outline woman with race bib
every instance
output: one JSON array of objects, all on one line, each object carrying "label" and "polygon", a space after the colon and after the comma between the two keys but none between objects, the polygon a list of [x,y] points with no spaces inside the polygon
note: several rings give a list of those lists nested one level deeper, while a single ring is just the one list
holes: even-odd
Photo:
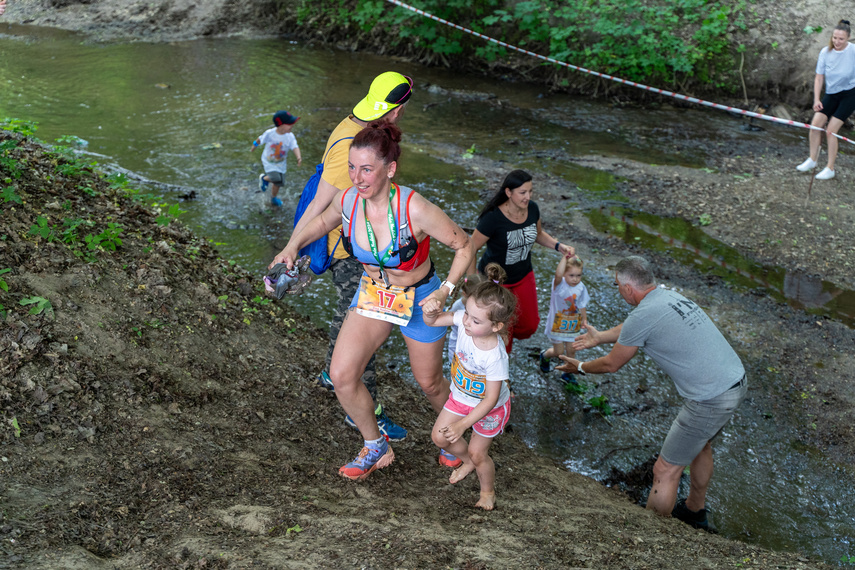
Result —
[{"label": "woman with race bib", "polygon": [[[445,327],[430,327],[423,322],[422,306],[431,298],[443,305],[470,263],[471,254],[468,235],[440,209],[409,188],[394,183],[400,152],[401,130],[389,122],[375,121],[358,133],[352,141],[349,156],[349,174],[354,186],[339,193],[328,208],[304,227],[274,259],[270,266],[282,262],[292,267],[300,249],[341,224],[343,242],[348,251],[362,263],[365,271],[358,291],[345,318],[332,356],[330,375],[340,404],[356,425],[366,442],[358,456],[338,471],[348,479],[363,479],[376,469],[388,466],[394,459],[393,451],[378,429],[372,398],[359,377],[369,359],[388,337],[397,323],[407,345],[413,375],[437,413],[442,409],[449,395],[449,384],[442,372]],[[447,279],[441,285],[428,254],[432,237],[452,249],[455,253]],[[455,457],[450,464],[446,453],[444,464],[458,466],[461,462]]]},{"label": "woman with race bib", "polygon": [[539,318],[536,284],[531,259],[531,250],[535,243],[554,250],[569,258],[575,256],[575,249],[571,246],[563,244],[542,229],[538,205],[531,200],[533,191],[531,175],[522,170],[514,170],[507,175],[498,191],[480,213],[477,225],[472,237],[472,260],[468,273],[475,273],[475,258],[479,249],[486,244],[486,249],[478,264],[478,269],[482,274],[487,264],[493,262],[498,263],[507,274],[507,279],[503,286],[509,289],[517,299],[516,323],[509,329],[506,350],[510,354],[514,339],[528,339],[538,330]]}]

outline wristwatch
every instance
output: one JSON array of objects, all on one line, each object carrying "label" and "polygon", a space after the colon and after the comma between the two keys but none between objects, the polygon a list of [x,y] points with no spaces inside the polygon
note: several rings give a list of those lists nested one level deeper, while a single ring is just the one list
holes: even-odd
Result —
[{"label": "wristwatch", "polygon": [[580,361],[578,365],[577,366],[577,370],[579,374],[584,376],[586,374],[582,368],[583,362]]},{"label": "wristwatch", "polygon": [[441,286],[446,286],[449,290],[449,295],[451,295],[455,289],[455,285],[447,280],[442,282]]}]

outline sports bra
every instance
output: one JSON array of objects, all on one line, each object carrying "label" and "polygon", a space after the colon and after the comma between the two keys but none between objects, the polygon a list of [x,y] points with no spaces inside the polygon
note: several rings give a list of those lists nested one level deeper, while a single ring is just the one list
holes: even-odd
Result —
[{"label": "sports bra", "polygon": [[[386,267],[406,271],[411,271],[428,259],[430,248],[430,236],[426,237],[422,242],[417,242],[412,234],[409,212],[410,200],[415,193],[411,188],[393,183],[396,189],[395,195],[398,203],[395,215],[395,219],[398,229],[397,250],[392,251],[392,255],[384,265]],[[365,265],[371,265],[378,266],[377,261],[372,252],[359,246],[353,234],[352,221],[356,214],[356,208],[359,202],[357,189],[351,187],[345,191],[342,197],[342,243],[346,252]],[[406,220],[402,226],[399,216],[402,200],[405,204]],[[389,248],[391,244],[379,250],[384,251]]]}]

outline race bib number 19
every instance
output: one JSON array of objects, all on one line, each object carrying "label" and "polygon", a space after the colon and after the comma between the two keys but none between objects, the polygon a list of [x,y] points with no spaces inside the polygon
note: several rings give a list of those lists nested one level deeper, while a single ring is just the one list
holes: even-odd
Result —
[{"label": "race bib number 19", "polygon": [[456,353],[451,364],[451,382],[463,393],[478,399],[483,399],[485,394],[486,386],[486,377],[483,375],[474,374],[465,369],[460,363]]}]

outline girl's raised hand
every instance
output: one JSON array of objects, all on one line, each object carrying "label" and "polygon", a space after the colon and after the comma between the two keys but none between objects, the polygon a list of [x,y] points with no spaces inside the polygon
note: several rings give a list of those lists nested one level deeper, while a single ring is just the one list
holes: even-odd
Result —
[{"label": "girl's raised hand", "polygon": [[428,317],[436,317],[442,312],[443,308],[443,304],[441,304],[439,300],[433,297],[428,297],[425,301],[424,305],[422,306],[423,314]]},{"label": "girl's raised hand", "polygon": [[566,244],[559,244],[559,252],[569,260],[576,256],[575,248]]}]

